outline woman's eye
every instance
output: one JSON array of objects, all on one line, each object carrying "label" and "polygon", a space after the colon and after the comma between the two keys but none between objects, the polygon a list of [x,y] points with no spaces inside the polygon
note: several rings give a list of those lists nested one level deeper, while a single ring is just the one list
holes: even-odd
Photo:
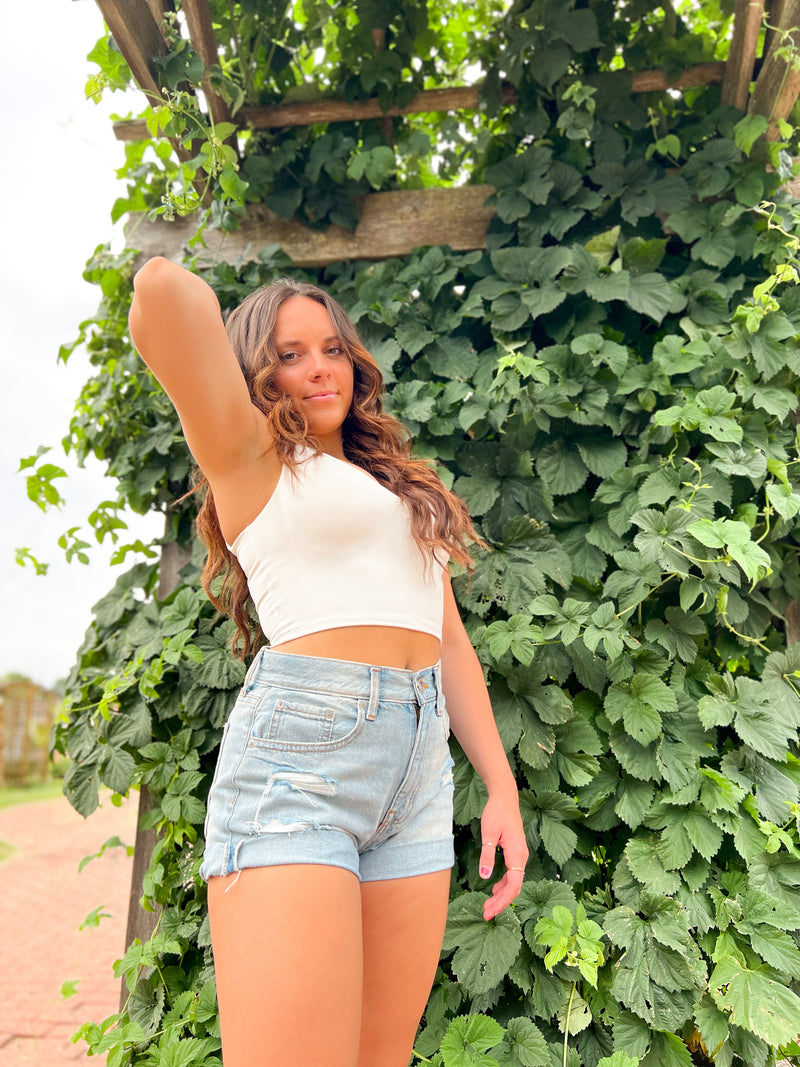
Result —
[{"label": "woman's eye", "polygon": [[326,351],[331,355],[344,355],[344,349],[340,346],[336,345],[331,347]]},{"label": "woman's eye", "polygon": [[298,353],[291,351],[287,351],[279,354],[278,358],[280,362],[289,362],[293,360],[297,357]]}]

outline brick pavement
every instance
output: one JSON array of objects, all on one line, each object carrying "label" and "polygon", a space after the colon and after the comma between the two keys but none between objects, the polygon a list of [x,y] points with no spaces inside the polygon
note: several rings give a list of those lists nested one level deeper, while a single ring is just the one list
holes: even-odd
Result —
[{"label": "brick pavement", "polygon": [[[107,797],[86,821],[62,798],[31,802],[0,811],[0,840],[13,846],[16,850],[0,867],[0,1067],[21,1067],[35,1063],[40,1067],[59,1067],[85,1059],[85,1043],[72,1044],[69,1037],[85,1021],[100,1021],[118,1009],[120,985],[112,973],[113,962],[123,954],[132,859],[121,849],[111,849],[77,873],[81,858],[97,851],[107,839],[117,834],[125,843],[133,844],[138,796],[134,795],[116,809]],[[112,915],[96,927],[78,928],[88,913],[100,905]],[[59,993],[64,980],[79,980],[76,995],[65,1000]],[[104,1057],[86,1062],[104,1063]]]}]

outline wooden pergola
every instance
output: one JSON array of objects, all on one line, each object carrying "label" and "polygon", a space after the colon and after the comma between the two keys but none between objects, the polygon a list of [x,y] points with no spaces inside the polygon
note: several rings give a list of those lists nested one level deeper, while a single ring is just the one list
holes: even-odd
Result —
[{"label": "wooden pergola", "polygon": [[[407,255],[416,247],[434,242],[459,250],[483,248],[493,209],[484,205],[493,187],[488,185],[469,186],[369,194],[360,203],[360,220],[355,232],[333,225],[323,232],[309,229],[296,220],[284,221],[263,205],[250,205],[237,232],[206,231],[207,254],[230,261],[255,256],[259,248],[279,243],[296,266],[316,267],[350,258],[382,258]],[[796,30],[795,43],[800,45],[800,0],[737,0],[729,60],[695,65],[671,81],[659,70],[619,75],[634,93],[685,89],[721,81],[723,102],[770,120],[765,136],[777,140],[779,121],[787,119],[800,91],[800,73],[778,53],[786,34]],[[383,111],[377,99],[353,103],[332,99],[305,103],[243,108],[232,118],[227,102],[214,91],[207,76],[202,83],[207,108],[214,122],[235,122],[240,129],[257,130],[435,112],[474,111],[478,106],[478,87],[473,85],[421,91],[408,105]],[[96,0],[112,35],[150,103],[161,95],[155,60],[170,51],[159,26],[166,12],[174,11],[174,0]],[[150,222],[145,218],[137,219],[135,243],[145,257],[158,254],[178,259],[195,226],[188,220]],[[207,0],[182,0],[181,8],[191,43],[207,69],[218,62],[219,52]],[[126,142],[151,136],[143,119],[115,122],[115,137]],[[777,29],[768,32],[755,83],[752,87],[760,29],[768,7],[769,23]],[[172,144],[178,158],[186,160],[193,154],[178,142]],[[513,104],[516,98],[512,86],[503,89],[504,104]]]}]

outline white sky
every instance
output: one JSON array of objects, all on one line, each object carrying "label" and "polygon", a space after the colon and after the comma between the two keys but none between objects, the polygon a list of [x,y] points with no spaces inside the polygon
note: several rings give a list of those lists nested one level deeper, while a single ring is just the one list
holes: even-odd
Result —
[{"label": "white sky", "polygon": [[[0,424],[0,676],[14,670],[48,686],[68,673],[91,617],[90,608],[110,587],[118,574],[135,560],[111,569],[108,548],[94,544],[90,566],[66,563],[56,540],[71,526],[86,526],[85,517],[101,501],[115,495],[115,483],[103,477],[100,463],[82,471],[67,465],[60,447],[80,387],[92,372],[85,353],[75,352],[67,366],[57,362],[59,344],[74,339],[79,322],[96,312],[99,290],[82,280],[83,266],[97,244],[113,239],[122,246],[110,220],[111,205],[124,188],[113,172],[123,163],[123,146],[115,140],[108,114],[140,106],[137,98],[130,105],[120,93],[108,95],[99,107],[84,98],[86,74],[97,69],[84,58],[103,31],[102,16],[93,0],[39,0],[35,9],[36,32],[31,34],[31,4],[0,3],[0,39],[6,43],[0,74],[0,99],[15,102],[7,114],[4,164],[0,171],[0,355],[3,395]],[[20,457],[33,454],[41,443],[54,446],[48,458],[67,469],[71,477],[57,481],[67,507],[44,514],[27,499],[24,475],[16,473]],[[51,566],[45,578],[15,563],[14,549],[25,546]],[[161,532],[160,517],[133,518],[135,535],[147,541]]]}]

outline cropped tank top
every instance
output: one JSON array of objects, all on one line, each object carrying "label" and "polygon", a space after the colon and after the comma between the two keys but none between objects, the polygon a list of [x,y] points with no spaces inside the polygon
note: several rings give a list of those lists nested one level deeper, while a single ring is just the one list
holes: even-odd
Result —
[{"label": "cropped tank top", "polygon": [[443,614],[443,571],[447,558],[438,551],[433,559],[419,549],[411,531],[409,510],[403,501],[363,469],[325,453],[300,448],[295,474],[284,464],[277,486],[265,507],[229,546],[244,570],[262,629],[272,646],[325,629],[357,625],[381,625],[421,631],[441,638]]}]

